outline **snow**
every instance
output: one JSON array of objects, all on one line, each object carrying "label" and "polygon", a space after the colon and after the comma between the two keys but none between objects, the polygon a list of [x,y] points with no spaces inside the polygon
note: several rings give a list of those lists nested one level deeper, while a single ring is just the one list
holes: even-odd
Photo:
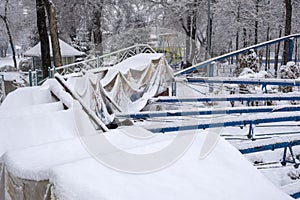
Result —
[{"label": "snow", "polygon": [[[0,69],[5,66],[14,66],[13,60],[12,56],[7,56],[9,57],[0,58]],[[16,58],[18,64],[20,62],[21,58]]]},{"label": "snow", "polygon": [[[59,40],[60,48],[61,52],[61,56],[66,57],[81,56],[86,54],[84,53],[79,51],[74,48],[65,42],[60,39]],[[37,57],[41,57],[40,43],[38,43],[38,44],[24,53],[24,56],[32,57],[33,56]],[[52,47],[50,44],[50,56],[52,56]],[[49,36],[49,40],[51,43],[51,39]]]},{"label": "snow", "polygon": [[85,150],[78,138],[73,138],[75,139],[70,139],[53,142],[27,148],[15,150],[10,151],[3,155],[3,161],[5,164],[8,171],[15,176],[19,178],[38,181],[45,180],[49,180],[49,170],[53,167],[86,158],[91,157]]},{"label": "snow", "polygon": [[36,87],[32,87],[34,88],[21,88],[12,93],[7,94],[6,100],[2,103],[2,107],[9,108],[18,108],[30,105],[34,105],[54,102],[53,96],[52,98],[51,95],[50,91],[46,88]]},{"label": "snow", "polygon": [[[202,199],[206,200],[215,199],[242,199],[246,200],[261,199],[292,199],[279,190],[260,173],[232,146],[222,139],[218,143],[213,152],[204,160],[199,160],[199,151],[203,143],[204,135],[198,135],[196,140],[189,150],[177,161],[173,164],[165,168],[153,173],[137,174],[123,173],[112,169],[101,164],[93,159],[87,159],[53,168],[50,181],[55,185],[54,189],[58,199],[128,199]],[[145,148],[155,148],[151,144],[139,148],[140,153]]]},{"label": "snow", "polygon": [[287,185],[281,188],[282,190],[286,192],[286,193],[291,195],[299,192],[299,188],[298,190],[300,183],[300,181],[295,181],[294,183],[290,184]]},{"label": "snow", "polygon": [[[100,134],[96,131],[79,104],[54,80],[48,80],[43,86],[19,89],[9,94],[0,108],[0,171],[3,163],[8,172],[19,178],[38,181],[50,179],[57,199],[178,199],[228,199],[232,200],[274,199],[282,200],[292,199],[273,184],[278,182],[290,183],[286,176],[283,180],[281,172],[264,172],[265,176],[256,169],[237,149],[222,138],[218,141],[214,150],[203,161],[198,158],[209,130],[181,131],[180,140],[182,144],[192,133],[197,133],[194,141],[175,161],[148,173],[126,173],[108,166],[108,164],[97,161],[88,144],[96,144],[105,138],[119,150],[115,151],[107,151],[104,157],[111,158],[124,152],[136,155],[147,155],[158,152],[173,143],[177,133],[159,134],[152,134],[139,126],[123,127]],[[191,117],[169,118],[172,124],[178,125],[180,120],[184,119],[186,124],[191,124],[195,122],[222,121],[222,115],[212,115],[199,119]],[[225,117],[226,120],[262,118],[254,114],[247,116],[243,115],[236,116]],[[138,122],[152,128],[163,121],[160,117],[156,121]],[[291,113],[275,113],[264,116],[272,118],[291,115]],[[77,93],[82,93],[84,88],[78,87]],[[128,163],[134,166],[138,166],[140,162]],[[123,159],[113,161],[120,163],[128,160]],[[293,192],[297,191],[298,185],[293,186]],[[96,150],[103,148],[103,146],[97,145]],[[300,115],[299,112],[294,112],[292,115]],[[273,179],[272,183],[266,178]],[[159,161],[162,157],[155,157]],[[143,136],[143,139],[134,136]],[[283,141],[282,137],[278,141]]]},{"label": "snow", "polygon": [[101,84],[106,92],[106,95],[113,99],[124,112],[128,112],[130,110],[134,111],[138,111],[142,110],[145,106],[148,100],[158,94],[165,91],[170,85],[173,80],[173,72],[171,68],[168,64],[163,54],[151,54],[143,53],[131,57],[125,60],[111,68],[108,71],[105,75],[101,80]]},{"label": "snow", "polygon": [[131,68],[136,70],[143,71],[149,64],[152,60],[156,60],[161,58],[165,54],[156,53],[158,54],[148,54],[144,53],[146,54],[139,54],[136,56],[129,58],[109,69],[108,73],[105,76],[101,81],[102,86],[106,86],[119,72],[123,74],[126,74]]}]

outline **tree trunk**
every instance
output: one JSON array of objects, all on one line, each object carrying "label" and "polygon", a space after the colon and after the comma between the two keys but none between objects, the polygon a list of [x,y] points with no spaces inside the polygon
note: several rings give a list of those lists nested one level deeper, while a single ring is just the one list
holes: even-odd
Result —
[{"label": "tree trunk", "polygon": [[[285,36],[287,36],[291,34],[292,12],[292,0],[285,0],[286,15],[285,22]],[[284,43],[283,61],[284,66],[288,61],[289,49],[289,40],[286,40]]]},{"label": "tree trunk", "polygon": [[192,65],[191,58],[191,33],[192,19],[190,15],[188,15],[186,21],[187,19],[186,35],[186,61],[187,67],[191,66]]},{"label": "tree trunk", "polygon": [[102,35],[102,20],[103,4],[103,0],[101,0],[95,7],[93,11],[93,32],[95,48],[95,53],[97,56],[102,55],[103,55],[103,51],[102,40],[103,40]]},{"label": "tree trunk", "polygon": [[40,40],[41,50],[41,54],[42,66],[41,66],[43,74],[43,79],[47,77],[48,71],[48,67],[52,66],[51,65],[51,61],[49,44],[49,40],[47,32],[46,18],[45,13],[45,9],[43,0],[36,0],[36,4],[37,20],[37,24]]},{"label": "tree trunk", "polygon": [[[274,64],[275,76],[276,77],[277,77],[278,71],[278,62],[279,58],[280,46],[280,42],[278,42],[277,45],[275,52]],[[280,27],[279,34],[279,38],[281,37],[282,31]]]},{"label": "tree trunk", "polygon": [[256,0],[256,12],[255,27],[255,42],[254,40],[255,44],[258,44],[258,22],[259,8],[259,4],[260,0]]},{"label": "tree trunk", "polygon": [[51,43],[52,47],[52,51],[54,62],[54,66],[57,67],[61,66],[62,65],[61,58],[61,54],[59,41],[57,24],[56,11],[52,1],[46,0],[44,0],[44,2],[46,9],[48,17],[50,29]]},{"label": "tree trunk", "polygon": [[[15,49],[11,33],[9,24],[7,16],[8,10],[8,0],[6,0],[5,4],[4,11],[5,12],[3,16],[1,14],[0,17],[3,21],[5,25],[7,33],[9,38],[9,42],[12,50],[13,56],[14,67],[17,69],[17,65],[16,56]],[[6,56],[6,51],[5,54]]]},{"label": "tree trunk", "polygon": [[196,13],[197,0],[194,0],[194,3],[193,8],[194,6],[192,13],[191,36],[191,63],[194,64],[193,61],[195,57],[196,47],[196,37],[197,21],[197,11]]},{"label": "tree trunk", "polygon": [[[269,68],[269,48],[270,48],[267,44],[266,48],[265,61],[265,70],[266,72]],[[269,35],[270,29],[268,25],[267,30],[267,36],[266,41],[269,41],[270,37]]]},{"label": "tree trunk", "polygon": [[17,70],[17,65],[16,56],[15,49],[11,33],[8,22],[7,18],[6,17],[4,21],[6,28],[9,39],[9,42],[11,47],[13,56],[12,56],[13,58],[14,66]]},{"label": "tree trunk", "polygon": [[247,29],[245,28],[243,28],[243,46],[244,48],[247,47]]},{"label": "tree trunk", "polygon": [[[236,50],[239,50],[239,28],[237,28],[236,37]],[[240,4],[238,1],[237,16],[237,21],[239,24],[240,20]],[[236,64],[238,61],[239,55],[237,53],[236,58]]]}]

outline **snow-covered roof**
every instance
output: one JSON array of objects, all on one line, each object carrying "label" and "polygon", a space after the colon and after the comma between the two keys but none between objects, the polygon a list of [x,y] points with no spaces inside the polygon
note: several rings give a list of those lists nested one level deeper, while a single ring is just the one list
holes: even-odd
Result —
[{"label": "snow-covered roof", "polygon": [[[80,56],[86,54],[84,53],[79,51],[74,48],[65,42],[60,39],[59,40],[61,52],[61,56],[64,57]],[[41,57],[41,52],[40,41],[38,44],[24,53],[24,56],[33,57]],[[50,44],[50,54],[51,58],[53,56],[52,51],[52,47]],[[49,40],[51,43],[51,40],[49,36]]]}]

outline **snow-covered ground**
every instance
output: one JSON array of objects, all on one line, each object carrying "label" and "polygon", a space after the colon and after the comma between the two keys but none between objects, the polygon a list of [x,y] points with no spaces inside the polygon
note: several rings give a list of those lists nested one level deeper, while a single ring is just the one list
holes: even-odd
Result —
[{"label": "snow-covered ground", "polygon": [[[3,58],[0,57],[0,68],[4,67],[5,66],[14,66],[13,61],[13,60],[12,56],[8,56]],[[21,58],[16,57],[17,63],[18,63],[23,59]]]}]

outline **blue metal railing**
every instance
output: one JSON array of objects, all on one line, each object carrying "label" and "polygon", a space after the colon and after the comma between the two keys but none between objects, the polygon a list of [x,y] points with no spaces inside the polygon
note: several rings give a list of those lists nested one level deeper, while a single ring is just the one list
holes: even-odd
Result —
[{"label": "blue metal railing", "polygon": [[213,109],[190,111],[182,111],[178,110],[176,111],[161,111],[132,113],[122,114],[117,114],[117,117],[120,118],[143,119],[152,118],[162,117],[191,116],[211,115],[226,114],[235,114],[254,113],[258,113],[285,112],[289,112],[300,111],[300,106],[286,106],[282,107],[274,106],[270,106],[268,107],[256,107],[242,108],[220,109]]},{"label": "blue metal railing", "polygon": [[[179,76],[184,75],[191,73],[196,70],[212,64],[213,64],[213,62],[221,61],[234,56],[247,52],[252,49],[256,49],[260,48],[274,44],[288,40],[290,41],[290,48],[292,48],[292,39],[295,38],[299,38],[300,36],[300,34],[295,34],[291,35],[268,41],[255,45],[245,48],[239,50],[220,56],[213,58],[197,64],[188,68],[182,70],[175,73],[175,76]],[[293,60],[292,59],[292,49],[290,49],[289,54],[289,61]]]},{"label": "blue metal railing", "polygon": [[225,97],[215,96],[208,96],[202,97],[196,98],[198,97],[184,98],[173,97],[167,98],[163,98],[151,99],[151,102],[160,103],[172,103],[193,102],[215,102],[220,101],[218,102],[225,101],[242,101],[246,102],[257,101],[295,101],[300,100],[300,95],[292,94],[288,94],[280,96],[281,95],[275,94],[267,94],[259,96],[256,96],[252,94],[247,94],[243,95],[230,95]]},{"label": "blue metal railing", "polygon": [[206,123],[208,122],[200,123],[190,124],[178,126],[174,125],[166,126],[162,127],[150,128],[148,130],[154,133],[162,133],[180,131],[190,130],[205,129],[212,128],[229,127],[240,126],[244,126],[252,124],[256,124],[273,123],[278,122],[295,121],[299,121],[300,119],[300,114],[292,116],[278,116],[280,117],[275,116],[269,117],[265,117],[253,119],[242,119],[244,118],[232,120],[230,118],[227,122],[225,118],[224,121],[220,122],[214,122]]}]

